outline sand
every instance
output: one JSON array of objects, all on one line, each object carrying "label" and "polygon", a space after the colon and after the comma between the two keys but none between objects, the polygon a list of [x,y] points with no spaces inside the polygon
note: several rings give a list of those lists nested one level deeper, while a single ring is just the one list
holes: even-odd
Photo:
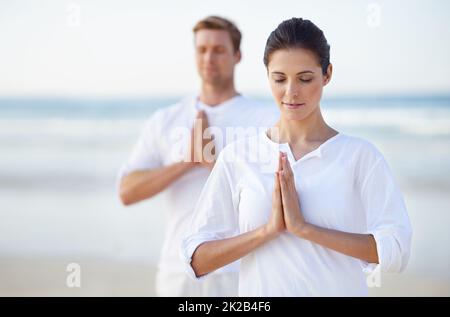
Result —
[{"label": "sand", "polygon": [[[69,263],[74,262],[63,258],[9,258],[0,258],[0,296],[86,296],[155,296],[154,285],[156,267],[150,264],[113,260],[86,258],[77,261],[81,268],[81,287],[67,288],[66,280],[69,273],[65,270]],[[414,275],[405,273],[399,275],[383,274],[380,288],[369,288],[370,296],[450,296],[450,280]]]}]

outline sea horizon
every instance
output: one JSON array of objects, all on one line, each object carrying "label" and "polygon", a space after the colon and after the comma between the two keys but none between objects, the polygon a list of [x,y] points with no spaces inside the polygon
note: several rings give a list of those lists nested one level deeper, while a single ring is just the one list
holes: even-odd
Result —
[{"label": "sea horizon", "polygon": [[[41,259],[44,267],[47,259],[57,258],[57,263],[82,261],[87,258],[118,263],[138,263],[156,267],[164,235],[165,214],[164,209],[164,192],[155,198],[130,207],[122,207],[116,190],[117,172],[130,153],[145,122],[155,110],[169,106],[179,98],[84,98],[0,97],[0,194],[2,201],[0,212],[0,261],[12,267],[16,261],[7,259]],[[447,229],[450,217],[450,96],[379,96],[324,98],[322,104],[323,116],[330,125],[342,132],[363,138],[377,146],[386,158],[403,193],[414,230],[411,257],[405,276],[414,276],[415,286],[424,283],[432,290],[440,280],[440,293],[450,295],[450,254],[437,246],[450,243],[450,234]],[[407,291],[411,284],[400,277],[391,284],[398,292]],[[270,96],[253,97],[262,106],[275,106]]]}]

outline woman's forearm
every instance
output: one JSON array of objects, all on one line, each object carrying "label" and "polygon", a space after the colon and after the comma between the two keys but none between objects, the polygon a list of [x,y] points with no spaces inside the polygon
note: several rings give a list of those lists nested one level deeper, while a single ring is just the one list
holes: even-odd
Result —
[{"label": "woman's forearm", "polygon": [[257,248],[266,242],[274,238],[277,235],[269,233],[265,225],[256,229],[239,235],[234,237],[220,240],[206,242],[199,245],[192,256],[192,260],[191,265],[197,277],[207,274],[235,261],[243,257]]},{"label": "woman's forearm", "polygon": [[372,263],[379,263],[378,255],[376,246],[376,242],[372,234],[362,234],[350,233],[324,228],[310,224],[306,224],[297,232],[295,234],[300,237],[349,256],[353,257]]}]

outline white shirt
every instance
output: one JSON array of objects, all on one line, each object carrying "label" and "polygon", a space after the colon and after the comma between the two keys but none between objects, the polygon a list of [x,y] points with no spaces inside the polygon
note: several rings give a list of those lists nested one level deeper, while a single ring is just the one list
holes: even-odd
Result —
[{"label": "white shirt", "polygon": [[[279,116],[279,112],[272,107],[262,106],[239,95],[213,107],[198,102],[197,96],[187,97],[176,104],[156,111],[147,122],[141,134],[140,138],[128,160],[119,173],[119,180],[126,175],[133,171],[158,168],[182,161],[189,150],[191,131],[198,109],[205,110],[211,131],[215,138],[216,151],[220,151],[224,145],[241,137],[258,134],[258,129],[265,129],[273,125]],[[196,167],[186,173],[164,190],[166,204],[167,225],[164,243],[158,267],[161,271],[179,273],[184,273],[184,266],[179,257],[179,246],[191,219],[195,204],[210,173],[206,168]],[[229,266],[222,271],[237,271],[238,267]],[[237,133],[233,135],[234,127],[242,127],[247,129],[238,129]],[[226,131],[232,132],[227,138]],[[247,132],[240,136],[239,132]],[[159,212],[155,210],[151,212]]]},{"label": "white shirt", "polygon": [[400,272],[406,267],[409,258],[412,230],[401,193],[382,154],[369,142],[340,133],[325,142],[315,150],[295,161],[289,145],[274,143],[264,132],[256,136],[230,144],[222,151],[198,201],[191,228],[191,234],[184,239],[180,250],[188,271],[195,279],[195,274],[190,265],[192,254],[202,242],[234,236],[257,228],[267,223],[271,210],[271,200],[274,184],[274,173],[277,167],[279,150],[287,152],[293,171],[301,209],[306,221],[321,227],[354,233],[371,233],[375,237],[380,265],[371,264],[335,251],[285,232],[243,257],[240,264],[239,296],[366,296],[368,292],[364,272],[379,269],[383,272]]}]

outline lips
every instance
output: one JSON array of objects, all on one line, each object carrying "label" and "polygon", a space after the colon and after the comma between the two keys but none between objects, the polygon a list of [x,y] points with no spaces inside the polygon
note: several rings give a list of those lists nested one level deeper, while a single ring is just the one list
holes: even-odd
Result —
[{"label": "lips", "polygon": [[282,102],[282,104],[285,108],[290,109],[298,109],[306,105],[304,104],[306,103],[288,103]]},{"label": "lips", "polygon": [[217,67],[215,66],[203,66],[202,69],[206,71],[216,71],[217,69]]}]

